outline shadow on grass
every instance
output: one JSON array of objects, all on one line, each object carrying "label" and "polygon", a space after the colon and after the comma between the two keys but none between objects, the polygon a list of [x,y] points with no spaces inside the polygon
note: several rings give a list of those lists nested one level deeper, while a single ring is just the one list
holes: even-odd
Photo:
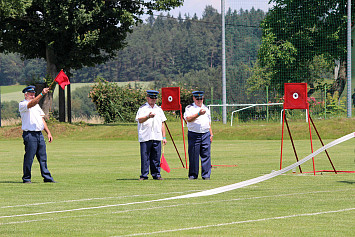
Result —
[{"label": "shadow on grass", "polygon": [[109,126],[137,126],[137,123],[114,123],[98,124],[89,124],[89,123],[85,125],[94,127],[107,126],[105,127]]},{"label": "shadow on grass", "polygon": [[24,183],[21,181],[0,181],[0,183]]},{"label": "shadow on grass", "polygon": [[[122,181],[132,181],[132,180],[136,181],[140,181],[139,178],[134,179],[130,178],[118,178],[115,180]],[[168,180],[188,180],[188,178],[163,178],[165,179],[161,181]],[[158,180],[154,180],[152,177],[151,179],[145,180],[143,181],[147,181],[152,180],[158,182]]]},{"label": "shadow on grass", "polygon": [[349,184],[355,184],[355,181],[336,181],[339,182]]},{"label": "shadow on grass", "polygon": [[135,180],[139,181],[139,178],[118,178],[115,180],[124,181],[130,181]]}]

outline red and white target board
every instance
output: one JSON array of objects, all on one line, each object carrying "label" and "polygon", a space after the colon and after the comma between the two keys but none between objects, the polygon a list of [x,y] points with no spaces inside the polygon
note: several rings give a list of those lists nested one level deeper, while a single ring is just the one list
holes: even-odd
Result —
[{"label": "red and white target board", "polygon": [[307,96],[307,83],[285,83],[284,86],[284,109],[308,109]]},{"label": "red and white target board", "polygon": [[[281,171],[282,167],[282,163],[284,132],[284,123],[286,123],[287,128],[290,138],[294,152],[297,161],[298,163],[298,157],[289,126],[287,120],[285,111],[288,109],[305,109],[306,111],[309,128],[310,141],[312,154],[313,152],[313,146],[311,128],[311,122],[313,126],[322,145],[325,146],[314,124],[309,112],[309,105],[307,101],[307,83],[284,83],[284,99],[283,110],[282,119],[283,117],[282,126],[282,134],[281,147],[280,168]],[[337,172],[333,164],[327,151],[325,150],[329,161],[332,167],[334,172],[337,173]],[[316,173],[315,169],[315,165],[314,158],[312,158],[313,164],[313,172],[315,176],[315,172]],[[301,167],[299,166],[300,173],[302,173]]]},{"label": "red and white target board", "polygon": [[166,87],[161,89],[162,93],[162,103],[161,108],[165,111],[174,111],[179,110],[181,109],[180,98],[180,87]]},{"label": "red and white target board", "polygon": [[181,125],[183,138],[184,149],[186,166],[184,166],[184,165],[181,158],[174,141],[171,133],[166,122],[164,122],[169,134],[171,138],[177,153],[179,157],[183,167],[187,169],[187,157],[185,141],[184,133],[183,122],[182,110],[180,100],[180,87],[166,87],[161,89],[162,100],[162,104],[161,107],[163,111],[175,111],[179,110],[180,112]]}]

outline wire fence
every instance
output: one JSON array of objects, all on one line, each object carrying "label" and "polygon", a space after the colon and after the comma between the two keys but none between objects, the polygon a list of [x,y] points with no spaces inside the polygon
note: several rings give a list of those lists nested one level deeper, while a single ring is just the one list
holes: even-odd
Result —
[{"label": "wire fence", "polygon": [[[346,33],[347,12],[346,0],[336,4],[325,4],[318,1],[296,1],[285,4],[265,3],[270,1],[250,0],[226,0],[226,14],[225,19],[226,33],[225,37],[226,45],[226,70],[227,92],[227,104],[238,104],[238,106],[228,106],[227,112],[228,120],[232,118],[236,121],[241,122],[255,120],[279,120],[280,106],[271,107],[266,104],[283,102],[283,83],[295,83],[304,82],[308,83],[308,102],[310,106],[310,114],[315,118],[347,117],[346,113],[348,93],[346,89],[347,78],[346,65],[347,38]],[[221,106],[211,106],[215,120],[221,120]],[[302,118],[304,112],[295,110],[287,112],[294,116]],[[252,104],[265,104],[252,106]],[[243,107],[239,104],[247,104]]]},{"label": "wire fence", "polygon": [[[283,109],[283,97],[270,99],[266,96],[264,103],[251,103],[227,104],[227,119],[231,125],[243,122],[258,121],[264,121],[269,122],[282,120],[281,113]],[[312,96],[308,97],[309,110],[311,117],[319,119],[324,119],[338,117],[346,117],[346,98],[338,98],[337,95],[331,96],[327,91],[327,85],[324,85],[323,88],[318,89]],[[211,103],[211,100],[205,100],[206,103],[210,109],[213,121],[222,121],[222,109],[223,105],[221,100],[216,100],[217,103]],[[287,113],[295,119],[306,119],[306,110],[287,110]],[[265,91],[265,95],[269,95],[269,91]],[[276,102],[270,102],[272,101],[278,101]]]}]

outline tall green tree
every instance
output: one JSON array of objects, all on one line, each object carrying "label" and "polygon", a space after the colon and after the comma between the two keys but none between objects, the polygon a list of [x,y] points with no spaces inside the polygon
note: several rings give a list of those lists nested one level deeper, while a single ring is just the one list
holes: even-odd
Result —
[{"label": "tall green tree", "polygon": [[[128,33],[133,31],[131,27],[142,21],[139,17],[146,13],[152,14],[154,10],[169,10],[182,4],[184,0],[153,0],[149,1],[141,0],[92,0],[88,1],[76,0],[2,0],[0,11],[0,52],[10,52],[19,53],[24,59],[45,58],[47,65],[48,76],[54,78],[61,68],[70,76],[71,70],[103,63],[115,57],[120,49],[126,45],[125,40]],[[64,91],[60,91],[60,121],[65,121]],[[43,103],[44,111],[49,111],[50,102],[51,98],[46,97]]]},{"label": "tall green tree", "polygon": [[[319,83],[321,78],[316,78],[312,70],[320,67],[314,66],[317,62],[327,66],[322,68],[322,70],[329,69],[329,64],[334,65],[330,68],[340,67],[330,90],[331,94],[337,91],[342,94],[346,81],[346,58],[347,46],[346,42],[347,36],[347,0],[270,0],[275,5],[268,13],[262,24],[263,32],[262,43],[259,53],[259,58],[254,69],[254,75],[250,81],[255,86],[272,86],[282,90],[284,82],[306,82],[310,84],[314,87],[313,83]],[[355,12],[352,8],[352,16]],[[321,76],[325,73],[317,73]]]},{"label": "tall green tree", "polygon": [[6,55],[2,54],[0,54],[0,76],[1,80],[0,85],[10,85],[15,84],[22,75],[22,73],[24,69],[24,62],[16,55],[11,53],[11,54]]},{"label": "tall green tree", "polygon": [[184,0],[153,0],[149,1],[139,0],[134,1],[128,0],[93,0],[89,1],[75,0],[2,0],[0,11],[0,52],[15,52],[21,54],[25,59],[38,58],[46,59],[48,72],[53,78],[61,68],[70,73],[70,69],[79,69],[85,66],[92,66],[103,63],[116,56],[118,51],[126,45],[125,41],[127,34],[132,31],[133,26],[142,21],[139,17],[146,13],[152,14],[153,10],[169,10],[182,4]]}]

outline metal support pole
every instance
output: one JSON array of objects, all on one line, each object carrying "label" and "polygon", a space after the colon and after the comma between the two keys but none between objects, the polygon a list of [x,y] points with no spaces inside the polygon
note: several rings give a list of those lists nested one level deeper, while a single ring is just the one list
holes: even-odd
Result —
[{"label": "metal support pole", "polygon": [[66,86],[67,90],[67,119],[68,123],[72,123],[72,118],[71,103],[71,86],[70,84]]},{"label": "metal support pole", "polygon": [[[266,99],[267,99],[266,103],[269,103],[268,86],[266,86]],[[269,120],[269,106],[267,106],[267,123]]]},{"label": "metal support pole", "polygon": [[225,46],[225,0],[221,0],[221,6],[222,24],[222,85],[223,103],[223,110],[222,114],[223,120],[223,124],[225,124],[227,123],[227,119],[226,104],[227,104],[226,97],[226,65]]},{"label": "metal support pole", "polygon": [[213,92],[213,87],[211,87],[211,103],[209,104],[213,104],[213,96],[214,90]]},{"label": "metal support pole", "polygon": [[[285,114],[284,115],[284,119],[286,124],[290,139],[293,149],[296,159],[297,163],[299,161],[295,146],[291,133]],[[302,173],[302,170],[300,165],[299,168],[300,173]],[[281,170],[281,166],[280,164],[280,168]]]},{"label": "metal support pole", "polygon": [[65,90],[64,90],[59,86],[58,85],[59,95],[59,122],[65,122],[65,113],[66,115],[65,110]]},{"label": "metal support pole", "polygon": [[174,146],[178,156],[180,160],[183,167],[184,169],[185,167],[185,166],[180,155],[175,143],[170,131],[166,122],[165,120],[164,123],[167,129],[169,134]]},{"label": "metal support pole", "polygon": [[[324,146],[325,146],[316,127],[310,115],[309,118],[317,135],[323,147]],[[329,155],[326,149],[325,152],[332,167],[334,172],[335,172],[336,175],[337,173],[337,172]]]},{"label": "metal support pole", "polygon": [[1,84],[0,87],[0,128],[1,126],[1,117],[2,119],[1,114]]},{"label": "metal support pole", "polygon": [[348,0],[347,9],[348,10],[347,13],[347,117],[350,118],[351,118],[352,114],[351,95],[351,0]]},{"label": "metal support pole", "polygon": [[325,90],[324,95],[325,93],[324,98],[324,117],[326,120],[327,108],[327,87],[325,83],[324,88],[324,92]]}]

